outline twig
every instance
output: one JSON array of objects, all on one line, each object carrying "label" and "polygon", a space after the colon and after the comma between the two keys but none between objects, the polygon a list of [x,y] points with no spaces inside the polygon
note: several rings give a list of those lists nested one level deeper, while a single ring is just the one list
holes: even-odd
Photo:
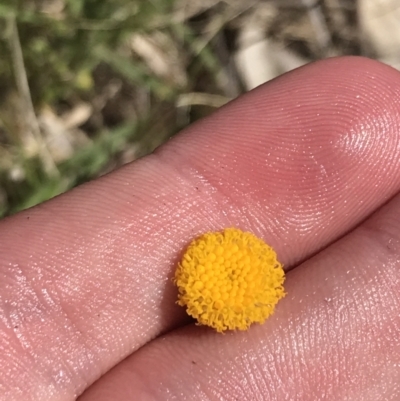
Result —
[{"label": "twig", "polygon": [[9,37],[13,66],[18,92],[26,113],[21,116],[26,121],[24,121],[26,129],[25,135],[29,144],[34,147],[34,153],[38,154],[42,162],[46,173],[52,176],[58,176],[59,172],[42,136],[40,128],[35,112],[33,104],[26,72],[20,40],[15,16],[13,15],[8,17]]},{"label": "twig", "polygon": [[209,106],[215,108],[219,108],[227,103],[233,99],[224,96],[206,93],[194,92],[184,94],[180,95],[177,102],[177,107],[188,107],[194,105],[200,105]]},{"label": "twig", "polygon": [[322,55],[326,54],[328,49],[332,47],[331,36],[322,11],[319,3],[314,0],[302,0],[303,6],[307,9],[311,24],[313,28],[316,35],[316,39],[318,43]]}]

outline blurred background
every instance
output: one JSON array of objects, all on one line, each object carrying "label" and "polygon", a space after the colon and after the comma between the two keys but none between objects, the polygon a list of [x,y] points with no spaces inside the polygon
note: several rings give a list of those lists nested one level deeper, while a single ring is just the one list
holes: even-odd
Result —
[{"label": "blurred background", "polygon": [[270,79],[313,60],[340,55],[362,55],[380,60],[400,70],[400,0],[174,0],[0,0],[0,218],[43,201],[149,153],[187,125],[207,115],[230,100]]}]

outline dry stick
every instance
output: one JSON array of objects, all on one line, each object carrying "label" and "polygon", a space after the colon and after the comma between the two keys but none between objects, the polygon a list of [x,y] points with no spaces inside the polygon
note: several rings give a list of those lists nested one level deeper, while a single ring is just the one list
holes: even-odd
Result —
[{"label": "dry stick", "polygon": [[330,33],[320,6],[317,1],[313,0],[302,0],[303,6],[307,9],[311,24],[313,28],[316,35],[316,39],[318,43],[322,55],[326,54],[328,49],[332,48],[332,43]]},{"label": "dry stick", "polygon": [[26,129],[25,135],[27,135],[30,143],[36,145],[35,153],[38,153],[47,174],[51,176],[59,176],[59,172],[55,163],[43,139],[39,124],[35,113],[29,86],[23,57],[22,49],[18,32],[15,16],[9,16],[8,21],[10,32],[10,44],[12,56],[13,67],[17,86],[20,98],[22,101],[26,112],[23,116]]},{"label": "dry stick", "polygon": [[177,104],[178,107],[186,107],[194,105],[203,105],[212,107],[217,108],[221,107],[233,99],[231,98],[219,95],[206,93],[196,92],[191,92],[181,95],[179,98]]}]

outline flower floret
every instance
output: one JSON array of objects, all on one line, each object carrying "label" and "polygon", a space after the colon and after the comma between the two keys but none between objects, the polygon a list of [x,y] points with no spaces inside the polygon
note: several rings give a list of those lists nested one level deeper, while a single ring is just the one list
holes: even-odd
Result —
[{"label": "flower floret", "polygon": [[263,323],[274,311],[276,303],[285,295],[283,287],[284,273],[282,266],[278,261],[275,251],[261,240],[252,234],[235,228],[229,228],[219,232],[207,233],[194,240],[187,249],[177,269],[174,281],[178,288],[178,304],[186,307],[188,314],[196,319],[199,324],[211,326],[219,332],[223,332],[227,330],[245,330],[253,323]]}]

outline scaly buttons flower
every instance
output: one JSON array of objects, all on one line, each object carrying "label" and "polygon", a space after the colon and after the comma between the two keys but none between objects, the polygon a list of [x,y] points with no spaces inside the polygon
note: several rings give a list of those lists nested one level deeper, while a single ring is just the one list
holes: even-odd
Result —
[{"label": "scaly buttons flower", "polygon": [[245,330],[253,323],[263,323],[274,311],[276,303],[285,295],[283,284],[285,278],[282,266],[278,261],[275,251],[260,239],[248,232],[244,232],[235,228],[229,228],[219,232],[207,233],[194,240],[187,249],[177,269],[174,281],[178,288],[178,304],[186,307],[188,314],[196,319],[199,324],[213,327],[218,333],[227,330]]}]

